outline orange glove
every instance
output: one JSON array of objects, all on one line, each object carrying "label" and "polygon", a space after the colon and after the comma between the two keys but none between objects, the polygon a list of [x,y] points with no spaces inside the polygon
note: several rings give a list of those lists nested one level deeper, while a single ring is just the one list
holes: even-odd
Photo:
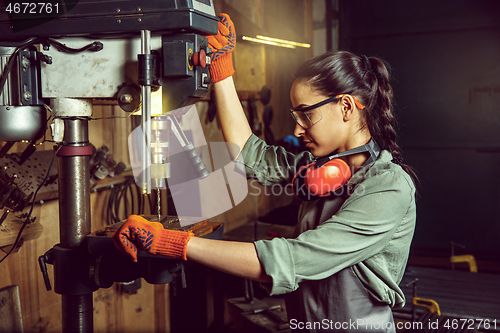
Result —
[{"label": "orange glove", "polygon": [[209,67],[211,78],[213,83],[221,81],[231,76],[235,71],[232,62],[232,55],[231,55],[236,43],[236,36],[233,22],[227,14],[220,14],[219,16],[220,20],[218,24],[218,35],[207,36],[209,47],[214,51],[211,55],[211,62]]},{"label": "orange glove", "polygon": [[123,252],[131,257],[134,262],[137,262],[137,249],[145,250],[152,254],[159,254],[176,259],[187,260],[186,253],[187,243],[194,234],[191,232],[178,231],[165,229],[161,223],[157,222],[150,222],[139,216],[135,215],[131,215],[119,228],[113,235],[113,239],[116,247]]}]

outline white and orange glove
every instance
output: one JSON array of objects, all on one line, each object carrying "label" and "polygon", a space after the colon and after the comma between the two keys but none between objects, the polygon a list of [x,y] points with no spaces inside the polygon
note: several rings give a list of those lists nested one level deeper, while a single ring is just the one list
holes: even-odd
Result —
[{"label": "white and orange glove", "polygon": [[232,52],[236,43],[236,35],[233,23],[228,15],[223,13],[219,15],[218,34],[216,35],[207,36],[209,46],[212,50],[211,61],[209,68],[211,77],[213,83],[221,81],[233,75],[235,71],[232,62]]},{"label": "white and orange glove", "polygon": [[126,254],[136,263],[137,259],[138,250],[144,250],[152,254],[158,254],[177,259],[187,260],[186,252],[187,244],[193,235],[192,232],[177,231],[165,229],[161,223],[157,222],[150,222],[139,216],[135,215],[131,215],[119,228],[114,234],[113,238],[115,245],[118,249]]}]

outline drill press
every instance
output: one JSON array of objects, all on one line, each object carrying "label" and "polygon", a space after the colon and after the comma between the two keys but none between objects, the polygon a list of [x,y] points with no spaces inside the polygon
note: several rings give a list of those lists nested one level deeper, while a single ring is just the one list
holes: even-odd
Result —
[{"label": "drill press", "polygon": [[[0,13],[0,41],[2,60],[2,80],[0,89],[3,97],[0,109],[0,141],[37,140],[45,131],[45,104],[49,104],[54,116],[54,139],[57,143],[60,209],[60,243],[43,256],[41,262],[54,264],[55,291],[62,295],[63,332],[93,332],[92,292],[100,287],[89,271],[95,258],[87,249],[87,236],[90,232],[90,185],[88,165],[92,150],[88,137],[88,129],[93,99],[117,99],[120,105],[132,105],[133,112],[141,105],[143,141],[143,173],[141,183],[145,194],[151,192],[151,171],[155,173],[154,184],[158,187],[169,169],[164,158],[166,145],[151,139],[151,90],[162,87],[164,113],[193,103],[208,92],[209,77],[206,65],[208,47],[205,35],[216,34],[218,20],[215,15],[212,0],[179,1],[175,0],[150,1],[130,0],[81,0],[45,2],[32,13],[22,10],[21,3],[10,1],[5,10]],[[154,149],[153,169],[147,164],[151,159],[150,149]],[[134,93],[140,85],[140,94]],[[130,68],[137,68],[131,75]],[[163,128],[154,128],[160,133]]]}]

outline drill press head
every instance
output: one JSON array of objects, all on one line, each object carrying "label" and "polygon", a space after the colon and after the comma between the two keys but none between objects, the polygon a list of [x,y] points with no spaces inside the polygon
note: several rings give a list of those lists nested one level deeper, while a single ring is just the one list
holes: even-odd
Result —
[{"label": "drill press head", "polygon": [[[36,140],[44,134],[46,121],[44,104],[51,106],[54,118],[55,140],[62,141],[64,136],[64,118],[77,117],[91,117],[93,99],[115,100],[127,112],[138,112],[143,119],[141,124],[150,124],[151,114],[183,113],[183,107],[194,103],[208,93],[209,76],[208,69],[210,51],[205,35],[217,34],[218,20],[211,0],[145,2],[140,0],[99,1],[91,0],[80,0],[76,3],[64,2],[50,8],[50,14],[46,6],[34,15],[22,15],[15,10],[0,12],[0,42],[7,48],[3,52],[7,61],[12,59],[12,69],[7,74],[11,77],[35,56],[45,61],[32,61],[30,86],[14,80],[11,84],[18,88],[19,103],[3,102],[0,106],[0,119],[3,124],[11,124],[0,130],[0,140],[17,141],[23,139]],[[154,184],[160,187],[168,175],[168,167],[165,161],[165,154],[169,143],[151,140],[153,135],[164,136],[166,128],[142,128],[147,152],[152,151],[153,155],[143,159],[153,159]],[[161,107],[151,111],[150,104],[151,97],[148,90],[161,97]],[[25,52],[28,44],[33,47],[32,54],[10,56],[8,52]],[[29,111],[12,113],[10,109],[21,105]],[[151,187],[149,174],[146,181],[142,183],[148,194]],[[29,92],[18,87],[31,87]],[[25,104],[29,95],[31,102]],[[81,108],[74,105],[87,105]]]}]

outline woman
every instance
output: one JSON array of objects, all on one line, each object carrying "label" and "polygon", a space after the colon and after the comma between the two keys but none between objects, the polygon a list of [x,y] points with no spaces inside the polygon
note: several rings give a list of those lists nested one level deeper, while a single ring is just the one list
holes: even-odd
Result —
[{"label": "woman", "polygon": [[[359,57],[346,52],[328,53],[308,61],[298,70],[290,95],[293,106],[291,111],[296,123],[294,134],[302,138],[309,151],[294,156],[280,147],[269,146],[252,133],[237,96],[231,76],[234,72],[231,61],[231,53],[236,38],[232,22],[227,15],[222,14],[218,35],[209,37],[210,47],[216,51],[212,55],[211,74],[214,85],[220,123],[225,140],[244,148],[239,152],[245,163],[247,175],[266,185],[293,182],[296,193],[305,200],[301,208],[294,238],[244,243],[192,238],[190,233],[167,231],[158,223],[151,223],[133,215],[115,234],[116,245],[135,260],[137,248],[177,258],[192,260],[228,273],[258,281],[272,294],[284,294],[291,328],[313,332],[327,331],[364,332],[396,332],[390,308],[404,304],[404,296],[398,285],[404,273],[416,219],[414,186],[409,168],[401,163],[399,148],[395,141],[394,120],[391,108],[392,93],[387,70],[382,61],[376,58]],[[340,173],[319,175],[309,170],[321,170],[320,163],[328,168],[331,161],[339,162]]]}]

